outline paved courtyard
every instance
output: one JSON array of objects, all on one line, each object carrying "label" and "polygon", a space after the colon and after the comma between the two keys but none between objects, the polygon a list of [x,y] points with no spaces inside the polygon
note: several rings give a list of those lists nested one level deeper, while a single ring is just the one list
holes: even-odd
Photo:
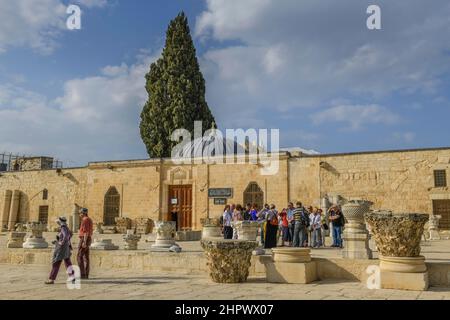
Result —
[{"label": "paved courtyard", "polygon": [[269,284],[260,278],[250,278],[247,283],[239,284],[216,284],[210,281],[206,275],[202,276],[152,273],[143,273],[126,271],[106,270],[92,274],[92,279],[81,282],[81,290],[68,290],[65,281],[63,267],[56,284],[51,286],[44,285],[49,269],[42,266],[30,266],[0,265],[0,299],[98,299],[103,300],[116,299],[175,300],[225,300],[242,301],[251,299],[264,300],[268,298],[279,300],[301,299],[310,300],[349,299],[386,299],[390,300],[403,299],[415,299],[450,300],[450,288],[442,288],[434,287],[426,292],[421,292],[390,290],[369,290],[358,282],[332,281],[322,281],[305,285],[283,284]]}]

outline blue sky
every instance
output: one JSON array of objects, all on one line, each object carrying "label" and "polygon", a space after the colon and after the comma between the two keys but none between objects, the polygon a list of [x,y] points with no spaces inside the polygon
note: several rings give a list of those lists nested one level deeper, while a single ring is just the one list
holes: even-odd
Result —
[{"label": "blue sky", "polygon": [[[206,80],[208,102],[221,128],[280,128],[282,147],[301,147],[326,153],[449,146],[450,128],[450,4],[444,0],[429,2],[423,0],[375,1],[347,0],[343,1],[321,0],[169,0],[163,1],[125,0],[17,0],[0,0],[0,151],[54,156],[63,160],[67,166],[82,165],[89,161],[146,158],[145,149],[139,136],[139,114],[146,97],[144,76],[151,62],[158,58],[169,21],[183,9],[188,16],[201,67]],[[82,30],[68,31],[65,26],[67,4],[78,4],[82,10]],[[369,31],[366,27],[366,9],[369,4],[379,4],[382,12],[382,30]]]}]

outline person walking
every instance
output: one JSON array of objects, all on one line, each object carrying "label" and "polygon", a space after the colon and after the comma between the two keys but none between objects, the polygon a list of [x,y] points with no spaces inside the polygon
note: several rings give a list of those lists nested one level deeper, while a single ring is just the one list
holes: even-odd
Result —
[{"label": "person walking", "polygon": [[329,218],[332,223],[333,241],[333,243],[331,247],[335,247],[342,248],[342,238],[341,236],[342,232],[342,228],[345,222],[342,212],[339,208],[338,206],[334,206],[329,209]]},{"label": "person walking", "polygon": [[233,218],[233,216],[230,205],[226,205],[224,211],[223,216],[222,214],[223,220],[223,229],[224,239],[232,239],[233,237],[233,229],[231,225]]},{"label": "person walking", "polygon": [[80,211],[80,217],[79,242],[78,248],[77,259],[78,265],[80,269],[81,279],[88,279],[89,277],[90,266],[89,253],[89,249],[92,241],[93,227],[93,223],[92,219],[88,215],[88,209],[83,207]]},{"label": "person walking", "polygon": [[267,213],[266,218],[266,227],[265,238],[264,247],[265,249],[269,249],[273,248],[277,246],[277,233],[279,224],[278,219],[278,213],[274,204],[270,205],[270,209]]},{"label": "person walking", "polygon": [[[72,268],[72,263],[70,258],[72,249],[71,240],[72,234],[67,225],[67,221],[65,217],[59,217],[56,222],[60,226],[60,230],[56,237],[56,241],[52,241],[55,246],[52,261],[52,269],[50,273],[49,278],[45,283],[48,284],[53,284],[57,277],[62,261],[64,261],[66,269],[68,274],[73,276],[74,272]],[[74,279],[70,279],[73,281]]]}]

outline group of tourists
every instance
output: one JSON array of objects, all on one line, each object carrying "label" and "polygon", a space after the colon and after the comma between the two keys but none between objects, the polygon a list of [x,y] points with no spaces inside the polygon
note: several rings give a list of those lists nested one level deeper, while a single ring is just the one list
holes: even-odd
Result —
[{"label": "group of tourists", "polygon": [[282,246],[305,247],[319,248],[325,246],[325,236],[331,233],[333,240],[331,247],[342,248],[342,230],[345,223],[345,219],[341,209],[338,205],[333,205],[324,213],[322,209],[310,206],[307,208],[300,202],[296,202],[295,206],[291,201],[287,207],[278,212],[274,204],[269,205],[265,204],[261,211],[256,204],[247,204],[245,208],[240,205],[226,205],[221,220],[224,239],[238,239],[237,229],[232,227],[234,222],[243,221],[255,221],[259,223],[259,228],[260,240],[264,247],[269,249],[277,246],[278,242]]},{"label": "group of tourists", "polygon": [[[72,267],[71,256],[73,248],[71,243],[72,233],[67,225],[67,221],[65,217],[59,217],[56,222],[59,226],[60,230],[56,236],[56,240],[52,242],[55,246],[52,262],[52,269],[50,273],[49,278],[45,283],[48,284],[54,284],[62,262],[64,262],[69,275],[69,280],[75,282],[74,271]],[[93,224],[92,219],[88,217],[88,209],[83,208],[79,211],[80,219],[80,226],[78,234],[79,238],[77,261],[80,272],[81,279],[89,279],[89,248],[91,244],[93,231]]]}]

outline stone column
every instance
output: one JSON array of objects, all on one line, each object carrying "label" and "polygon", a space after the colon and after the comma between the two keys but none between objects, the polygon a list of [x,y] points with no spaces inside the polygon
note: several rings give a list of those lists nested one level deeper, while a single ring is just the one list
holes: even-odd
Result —
[{"label": "stone column", "polygon": [[351,201],[344,205],[342,208],[343,213],[348,222],[345,227],[342,237],[344,241],[344,248],[342,251],[343,258],[350,259],[372,259],[372,251],[369,246],[369,234],[366,228],[364,220],[364,214],[370,211],[371,202],[360,200]]},{"label": "stone column", "polygon": [[13,195],[12,193],[12,198],[9,216],[8,226],[8,230],[13,231],[14,231],[15,224],[16,224],[19,211],[20,197],[21,194],[19,190],[14,190]]},{"label": "stone column", "polygon": [[119,248],[119,247],[113,244],[112,239],[95,239],[91,246],[90,245],[90,249],[95,250],[107,250],[105,251],[114,250],[118,250]]},{"label": "stone column", "polygon": [[380,254],[380,288],[393,289],[423,291],[428,289],[429,285],[428,271],[425,262],[425,257],[420,255],[420,244],[425,224],[429,218],[428,214],[395,214],[388,212],[379,211],[365,214],[365,218],[367,223],[370,227],[377,245],[378,250]]},{"label": "stone column", "polygon": [[202,239],[207,238],[223,238],[221,231],[219,219],[209,218],[205,218],[207,219],[201,219],[201,223],[203,227],[202,230]]},{"label": "stone column", "polygon": [[311,258],[309,248],[296,248],[290,247],[286,248],[273,248],[272,253],[273,257],[271,262],[265,264],[267,281],[271,283],[287,283],[306,284],[317,280],[317,270],[316,263]]},{"label": "stone column", "polygon": [[257,247],[257,241],[233,240],[228,240],[213,238],[208,239],[204,239],[201,241],[201,245],[205,252],[207,259],[207,265],[209,269],[209,275],[214,282],[221,283],[238,283],[245,282],[248,278],[251,261],[252,251]]},{"label": "stone column", "polygon": [[157,234],[155,244],[152,244],[151,251],[171,251],[170,249],[173,247],[179,247],[175,241],[175,231],[176,233],[175,227],[176,225],[174,221],[157,221],[155,224],[156,232]]},{"label": "stone column", "polygon": [[5,191],[4,200],[4,204],[1,217],[0,231],[7,231],[8,227],[9,219],[9,215],[11,204],[12,196],[12,192],[11,190],[7,190]]},{"label": "stone column", "polygon": [[130,230],[132,226],[132,220],[126,217],[116,217],[115,219],[116,225],[116,229],[118,233],[122,234],[126,234],[128,229],[129,230]]},{"label": "stone column", "polygon": [[240,221],[235,223],[238,234],[238,239],[240,240],[257,241],[258,231],[259,226],[258,222],[254,221]]},{"label": "stone column", "polygon": [[76,205],[75,204],[72,213],[72,215],[70,221],[71,219],[71,229],[73,233],[77,233],[79,228],[79,207]]},{"label": "stone column", "polygon": [[26,236],[26,232],[10,232],[8,236],[7,248],[23,248],[24,238]]},{"label": "stone column", "polygon": [[127,230],[127,232],[124,236],[123,234],[123,239],[125,243],[125,245],[124,249],[127,250],[137,250],[138,248],[138,243],[141,238],[141,235],[135,234],[134,234],[133,230]]},{"label": "stone column", "polygon": [[27,223],[27,230],[31,232],[31,236],[27,238],[24,244],[23,243],[23,248],[30,249],[39,249],[48,248],[48,244],[43,237],[43,232],[46,231],[47,227],[46,225],[39,222],[29,222],[31,223]]}]

